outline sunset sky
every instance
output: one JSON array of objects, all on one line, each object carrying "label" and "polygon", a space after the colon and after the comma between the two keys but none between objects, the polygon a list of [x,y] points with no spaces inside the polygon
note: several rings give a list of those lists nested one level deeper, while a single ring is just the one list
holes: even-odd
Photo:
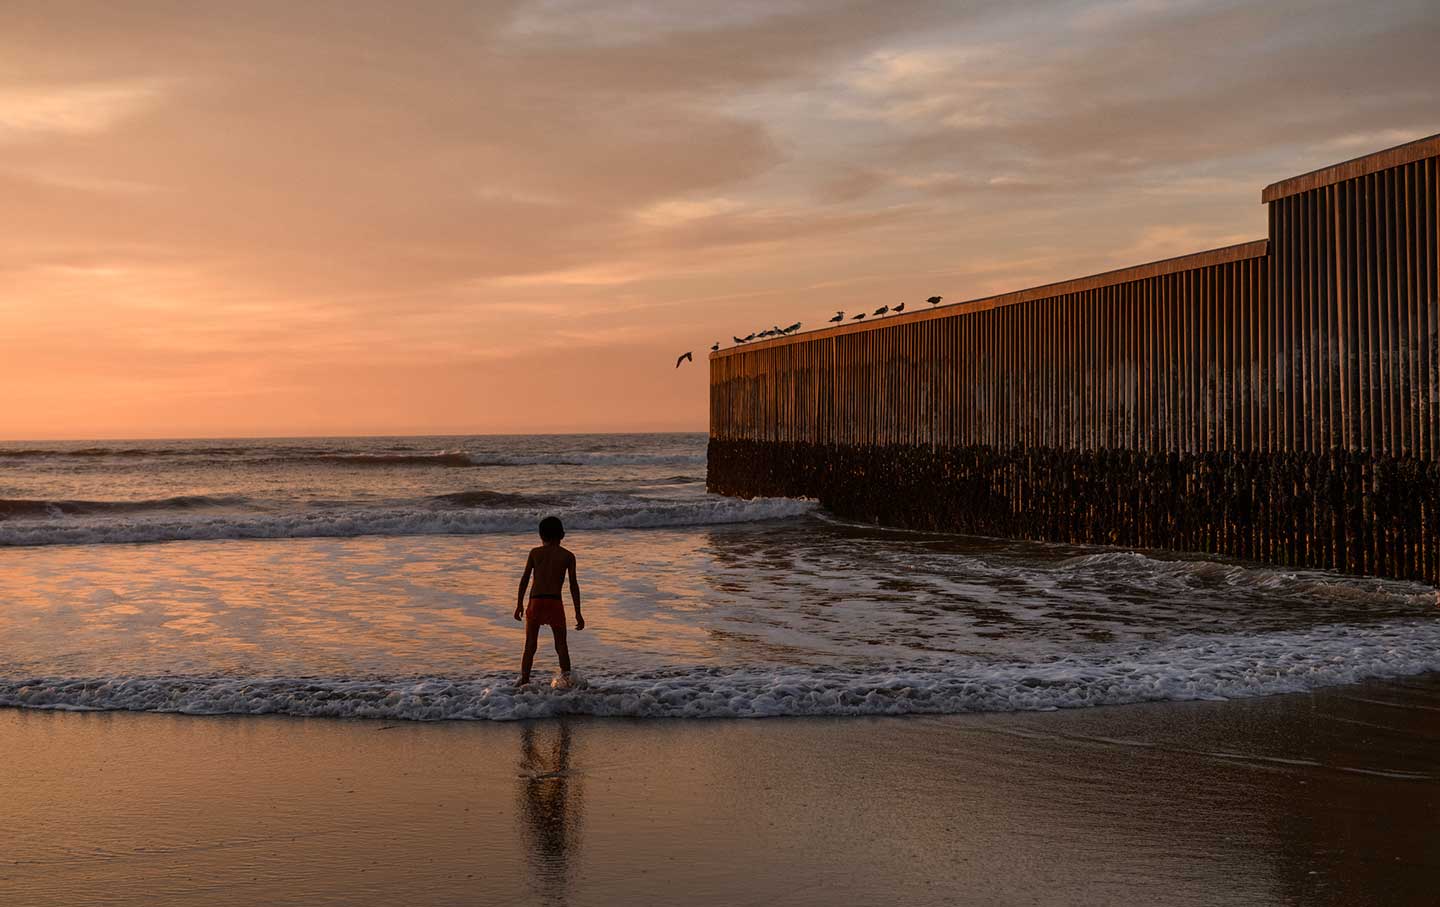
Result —
[{"label": "sunset sky", "polygon": [[[704,429],[708,345],[738,333],[933,295],[962,299],[1264,236],[1263,184],[1440,130],[1440,8],[1431,0],[1348,2],[763,2],[121,2],[5,1],[0,18],[0,437],[17,439]],[[674,356],[689,349],[697,362],[675,371]]]}]

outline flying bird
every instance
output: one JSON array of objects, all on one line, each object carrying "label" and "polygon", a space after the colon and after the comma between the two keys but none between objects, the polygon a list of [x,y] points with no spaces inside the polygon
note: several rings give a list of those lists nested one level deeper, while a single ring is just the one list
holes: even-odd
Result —
[{"label": "flying bird", "polygon": [[845,316],[843,311],[837,311],[834,317],[832,317],[828,322],[834,323],[838,323],[844,320]]},{"label": "flying bird", "polygon": [[905,303],[902,302],[894,307],[892,311],[895,314],[899,314],[903,312],[905,308]]},{"label": "flying bird", "polygon": [[879,317],[883,317],[886,313],[890,311],[890,307],[887,305],[881,307],[874,312],[873,315]]},{"label": "flying bird", "polygon": [[720,344],[717,340],[710,348],[712,352],[718,351],[720,347]]},{"label": "flying bird", "polygon": [[693,362],[692,352],[686,352],[677,358],[675,367],[678,369],[683,362],[688,361]]},{"label": "flying bird", "polygon": [[866,316],[866,314],[862,312],[852,317],[852,320],[858,321],[863,320]]},{"label": "flying bird", "polygon": [[926,301],[933,306],[941,302],[943,297],[939,296],[931,296]]}]

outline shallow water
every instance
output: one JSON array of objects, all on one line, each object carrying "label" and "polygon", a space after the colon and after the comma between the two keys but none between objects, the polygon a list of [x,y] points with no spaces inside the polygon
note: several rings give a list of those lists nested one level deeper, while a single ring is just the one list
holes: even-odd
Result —
[{"label": "shallow water", "polygon": [[[702,490],[704,436],[580,436],[563,439],[397,439],[265,442],[217,454],[216,442],[154,442],[89,450],[32,445],[46,453],[0,456],[0,488],[13,513],[0,527],[0,705],[401,718],[516,718],[570,713],[668,717],[939,713],[1055,708],[1159,700],[1248,696],[1440,670],[1440,610],[1430,586],[1171,556],[889,531],[834,521],[807,502],[723,500]],[[521,635],[512,615],[517,577],[539,516],[553,510],[565,517],[579,561],[588,627],[570,637],[581,681],[575,689],[512,688]],[[554,665],[546,631],[539,665]]]}]

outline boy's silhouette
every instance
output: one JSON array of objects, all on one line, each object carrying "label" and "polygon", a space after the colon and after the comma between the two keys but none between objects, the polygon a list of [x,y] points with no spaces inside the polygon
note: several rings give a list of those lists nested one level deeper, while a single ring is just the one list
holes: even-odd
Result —
[{"label": "boy's silhouette", "polygon": [[[565,534],[560,518],[548,516],[539,523],[539,534],[543,544],[531,550],[520,583],[514,618],[525,623],[525,643],[519,685],[529,683],[541,625],[547,624],[551,627],[561,672],[567,678],[571,670],[561,589],[568,571],[570,593],[574,608],[577,632],[585,627],[576,572],[576,559],[572,552],[559,545]],[[533,572],[535,585],[527,608],[524,599]]]}]

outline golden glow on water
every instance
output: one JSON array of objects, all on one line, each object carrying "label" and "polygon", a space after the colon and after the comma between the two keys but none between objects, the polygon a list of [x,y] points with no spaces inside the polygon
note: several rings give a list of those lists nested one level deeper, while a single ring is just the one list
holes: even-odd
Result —
[{"label": "golden glow on water", "polygon": [[[640,670],[805,666],[897,669],[937,658],[1039,661],[1088,653],[1122,659],[1184,634],[1261,634],[1351,623],[1359,627],[1434,617],[1434,591],[1414,584],[1303,574],[1110,552],[948,538],[830,526],[817,522],[579,533],[568,539],[577,553],[587,628],[570,636],[577,667],[618,676]],[[104,677],[199,673],[233,676],[454,677],[515,668],[522,642],[521,627],[512,617],[519,574],[534,538],[526,533],[467,536],[373,537],[18,548],[0,550],[0,663],[4,675]],[[554,665],[546,633],[539,662],[543,674]]]},{"label": "golden glow on water", "polygon": [[[8,643],[0,661],[83,673],[206,671],[355,675],[359,674],[464,673],[513,665],[521,644],[520,626],[511,617],[520,570],[533,540],[517,536],[194,542],[155,546],[55,547],[4,552],[5,569],[0,571],[0,629]],[[577,648],[591,662],[597,653],[703,660],[718,654],[710,633],[687,615],[708,605],[703,535],[692,533],[593,533],[582,551],[580,574],[588,622]]]}]

